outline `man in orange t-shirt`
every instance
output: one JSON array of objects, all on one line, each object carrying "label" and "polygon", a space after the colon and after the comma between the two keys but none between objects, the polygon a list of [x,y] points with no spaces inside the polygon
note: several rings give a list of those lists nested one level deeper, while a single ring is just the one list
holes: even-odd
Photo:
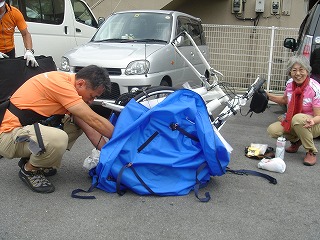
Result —
[{"label": "man in orange t-shirt", "polygon": [[24,44],[26,51],[24,57],[27,61],[26,62],[27,67],[29,64],[33,67],[37,67],[38,65],[37,61],[35,60],[33,48],[31,35],[27,29],[27,25],[21,12],[16,8],[7,4],[5,0],[0,0],[0,58],[15,58],[15,54],[14,35],[15,27],[18,27],[23,39]]},{"label": "man in orange t-shirt", "polygon": [[[82,69],[75,74],[53,71],[40,74],[31,78],[22,85],[11,97],[0,126],[0,155],[10,159],[15,158],[21,158],[19,163],[20,169],[19,176],[33,191],[44,193],[49,193],[55,190],[54,186],[50,183],[45,174],[48,176],[56,173],[56,168],[60,167],[63,154],[66,150],[71,148],[76,139],[84,132],[88,138],[99,150],[106,142],[104,137],[110,138],[114,127],[107,119],[94,112],[88,105],[92,103],[94,99],[102,94],[105,90],[110,91],[110,81],[109,76],[106,70],[95,65],[91,65]],[[41,124],[34,124],[37,120],[46,119],[54,115],[63,115],[63,125],[62,129]],[[40,146],[39,134],[36,134],[36,126],[39,126],[45,151],[41,151]],[[32,118],[31,112],[36,115],[36,118]]]}]

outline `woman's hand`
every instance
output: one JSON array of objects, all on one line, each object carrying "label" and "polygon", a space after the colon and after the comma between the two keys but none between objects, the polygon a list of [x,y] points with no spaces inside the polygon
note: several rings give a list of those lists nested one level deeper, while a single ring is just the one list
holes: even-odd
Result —
[{"label": "woman's hand", "polygon": [[320,123],[320,108],[318,107],[314,107],[316,108],[313,108],[314,117],[307,119],[304,126],[305,128],[309,128],[315,125]]},{"label": "woman's hand", "polygon": [[312,117],[311,119],[307,119],[305,125],[302,127],[306,128],[309,128],[315,125],[315,123]]}]

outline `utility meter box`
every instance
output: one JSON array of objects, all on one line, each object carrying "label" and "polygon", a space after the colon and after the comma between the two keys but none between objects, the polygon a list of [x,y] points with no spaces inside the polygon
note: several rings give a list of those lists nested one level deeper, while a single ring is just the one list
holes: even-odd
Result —
[{"label": "utility meter box", "polygon": [[256,0],[255,11],[256,12],[260,13],[264,12],[264,10],[265,0]]},{"label": "utility meter box", "polygon": [[271,14],[274,15],[279,15],[280,13],[280,0],[273,0],[271,4]]}]

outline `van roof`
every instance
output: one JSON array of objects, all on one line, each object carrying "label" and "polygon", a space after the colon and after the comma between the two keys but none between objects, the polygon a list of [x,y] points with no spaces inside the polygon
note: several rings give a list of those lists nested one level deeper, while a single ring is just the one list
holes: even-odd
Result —
[{"label": "van roof", "polygon": [[116,14],[129,13],[154,13],[169,14],[176,17],[179,16],[185,16],[196,20],[201,21],[201,19],[197,17],[190,15],[189,14],[177,11],[169,10],[129,10],[127,11],[121,11],[110,14],[112,15]]}]

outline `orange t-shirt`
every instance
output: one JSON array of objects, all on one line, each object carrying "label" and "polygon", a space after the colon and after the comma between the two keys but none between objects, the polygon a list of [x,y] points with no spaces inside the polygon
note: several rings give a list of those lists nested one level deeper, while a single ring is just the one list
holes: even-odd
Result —
[{"label": "orange t-shirt", "polygon": [[15,27],[17,27],[21,31],[27,28],[27,25],[21,12],[16,8],[12,6],[11,5],[11,9],[6,3],[6,8],[7,12],[4,15],[0,21],[0,52],[6,53],[7,52],[11,51],[14,47],[14,35]]},{"label": "orange t-shirt", "polygon": [[[77,92],[75,86],[75,74],[64,73],[64,72],[53,71],[51,72],[43,73],[35,76],[26,81],[12,96],[10,100],[18,109],[30,109],[44,116],[49,117],[56,114],[64,114],[68,112],[67,109],[80,103],[84,102]],[[0,127],[0,133],[12,131],[15,127],[22,127],[17,117],[8,110],[7,109]]]}]

